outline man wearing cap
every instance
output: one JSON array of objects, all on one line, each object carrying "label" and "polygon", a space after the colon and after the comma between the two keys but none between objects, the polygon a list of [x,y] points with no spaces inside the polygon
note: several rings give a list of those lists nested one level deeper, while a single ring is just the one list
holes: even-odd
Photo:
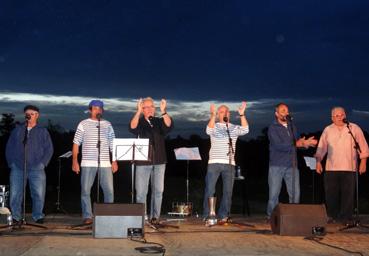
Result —
[{"label": "man wearing cap", "polygon": [[160,105],[161,117],[155,117],[155,107],[153,99],[149,97],[144,99],[140,99],[137,104],[137,110],[130,122],[129,127],[129,131],[140,138],[149,138],[150,148],[149,157],[149,161],[136,164],[136,181],[135,185],[136,189],[136,199],[137,203],[144,203],[146,206],[146,200],[150,178],[151,178],[151,203],[150,220],[152,224],[158,224],[161,211],[162,197],[164,186],[165,163],[167,162],[165,146],[165,137],[173,127],[173,122],[166,110],[167,103],[165,99],[162,99]]},{"label": "man wearing cap", "polygon": [[48,164],[53,154],[53,145],[49,133],[46,128],[41,127],[38,123],[39,113],[39,108],[32,105],[28,105],[24,107],[24,112],[26,121],[18,126],[12,131],[6,146],[6,157],[8,164],[11,169],[10,178],[10,206],[14,223],[25,220],[22,219],[22,209],[24,181],[24,172],[26,172],[26,180],[28,180],[32,199],[32,217],[35,222],[42,224],[45,216],[43,212],[45,198],[46,184],[46,179],[45,168]]},{"label": "man wearing cap", "polygon": [[73,158],[72,169],[76,174],[80,174],[80,166],[78,162],[79,146],[82,145],[82,160],[81,165],[82,169],[81,178],[81,200],[82,216],[84,220],[84,224],[92,224],[92,215],[91,200],[90,196],[91,188],[94,182],[96,174],[99,168],[100,181],[100,185],[103,191],[105,203],[112,203],[114,200],[113,179],[113,175],[118,169],[117,161],[111,162],[110,157],[113,147],[113,140],[115,136],[113,128],[110,122],[101,118],[104,110],[104,105],[102,101],[98,100],[92,100],[89,105],[90,118],[84,120],[79,123],[73,142]]}]

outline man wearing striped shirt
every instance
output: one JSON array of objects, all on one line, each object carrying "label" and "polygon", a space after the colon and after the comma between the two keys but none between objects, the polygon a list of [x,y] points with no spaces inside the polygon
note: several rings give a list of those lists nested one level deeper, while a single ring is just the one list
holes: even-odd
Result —
[{"label": "man wearing striped shirt", "polygon": [[[236,142],[239,136],[243,136],[249,132],[249,127],[245,116],[246,102],[242,102],[242,105],[237,109],[240,117],[241,125],[235,125],[230,123],[230,113],[229,109],[226,105],[222,105],[216,110],[215,104],[211,104],[210,109],[210,118],[205,132],[210,136],[211,142],[206,180],[206,184],[203,207],[203,214],[206,219],[209,214],[208,198],[214,196],[217,181],[220,175],[222,176],[223,186],[223,193],[218,215],[222,222],[226,222],[231,221],[229,217],[230,213],[233,187],[235,170],[235,160],[234,158],[236,146]],[[216,124],[216,117],[218,117],[218,121]]]},{"label": "man wearing striped shirt", "polygon": [[98,100],[92,100],[89,105],[90,116],[91,117],[80,122],[74,137],[73,144],[73,161],[72,170],[78,175],[80,171],[80,167],[78,162],[79,146],[82,145],[82,160],[81,165],[82,169],[81,178],[81,200],[82,216],[84,220],[84,224],[92,224],[92,218],[91,200],[90,196],[91,188],[94,182],[97,171],[99,168],[100,184],[104,194],[104,203],[111,203],[114,201],[113,178],[113,174],[119,169],[116,161],[111,163],[110,156],[113,146],[113,140],[115,136],[113,128],[110,122],[101,118],[104,105],[102,101]]}]

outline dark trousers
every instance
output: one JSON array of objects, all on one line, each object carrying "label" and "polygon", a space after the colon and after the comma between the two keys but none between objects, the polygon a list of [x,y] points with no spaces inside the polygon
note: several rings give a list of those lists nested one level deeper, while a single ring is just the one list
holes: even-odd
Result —
[{"label": "dark trousers", "polygon": [[348,220],[352,219],[354,203],[355,187],[355,172],[345,171],[326,171],[324,176],[325,190],[325,194],[327,210],[328,216],[334,219],[339,219]]}]

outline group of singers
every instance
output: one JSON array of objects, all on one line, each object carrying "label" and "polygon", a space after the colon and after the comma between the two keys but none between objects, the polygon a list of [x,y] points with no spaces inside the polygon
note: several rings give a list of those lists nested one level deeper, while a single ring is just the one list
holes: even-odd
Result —
[{"label": "group of singers", "polygon": [[[317,147],[316,154],[316,172],[321,174],[323,170],[322,161],[327,154],[324,177],[326,206],[330,222],[341,221],[351,221],[353,216],[355,185],[355,172],[366,173],[366,160],[369,156],[369,148],[362,131],[358,125],[347,121],[345,110],[341,107],[334,107],[331,111],[332,124],[325,128],[318,142],[314,137],[306,138],[299,138],[296,126],[291,120],[287,104],[281,103],[275,107],[275,119],[268,129],[269,147],[270,154],[268,179],[269,189],[269,198],[267,206],[267,215],[268,219],[278,203],[283,180],[286,185],[290,203],[299,203],[300,197],[299,171],[297,167],[297,148]],[[11,170],[10,177],[10,206],[14,223],[22,221],[21,206],[23,199],[23,173],[26,165],[27,179],[29,183],[32,201],[32,218],[37,223],[43,223],[45,218],[43,211],[46,187],[45,168],[53,155],[53,147],[48,130],[37,123],[41,112],[37,106],[27,105],[24,110],[26,120],[25,124],[18,125],[12,132],[6,146],[6,159]],[[113,174],[119,169],[116,161],[110,162],[113,149],[114,130],[110,122],[102,118],[104,103],[99,100],[93,100],[88,104],[90,117],[79,123],[73,140],[73,157],[72,170],[77,174],[81,173],[81,203],[83,222],[90,225],[93,220],[90,193],[98,170],[105,203],[114,203]],[[135,176],[136,202],[146,204],[149,183],[151,183],[151,205],[148,220],[156,225],[160,218],[166,162],[165,136],[173,129],[173,121],[168,112],[166,99],[160,101],[160,115],[155,114],[155,103],[151,97],[138,100],[137,109],[129,124],[128,130],[139,138],[148,138],[151,147],[149,161],[137,163]],[[203,211],[204,220],[209,216],[208,198],[214,196],[217,180],[221,174],[223,185],[223,193],[218,213],[219,222],[231,222],[230,215],[234,177],[235,155],[237,138],[250,132],[245,113],[247,102],[243,102],[237,111],[240,119],[240,125],[231,124],[230,107],[221,104],[218,108],[213,104],[210,105],[210,118],[205,131],[210,136],[211,144],[205,184]],[[80,165],[77,160],[82,146],[82,160]]]}]

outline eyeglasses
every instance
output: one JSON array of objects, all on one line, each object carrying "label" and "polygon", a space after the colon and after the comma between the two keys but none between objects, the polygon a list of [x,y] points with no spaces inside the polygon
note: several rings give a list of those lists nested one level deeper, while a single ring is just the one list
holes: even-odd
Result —
[{"label": "eyeglasses", "polygon": [[26,115],[34,116],[38,114],[38,112],[25,112],[25,116]]},{"label": "eyeglasses", "polygon": [[150,106],[144,106],[143,109],[147,109],[154,108],[154,106],[152,105]]},{"label": "eyeglasses", "polygon": [[338,114],[336,115],[332,115],[333,118],[337,118],[344,117],[346,116],[343,114]]}]

